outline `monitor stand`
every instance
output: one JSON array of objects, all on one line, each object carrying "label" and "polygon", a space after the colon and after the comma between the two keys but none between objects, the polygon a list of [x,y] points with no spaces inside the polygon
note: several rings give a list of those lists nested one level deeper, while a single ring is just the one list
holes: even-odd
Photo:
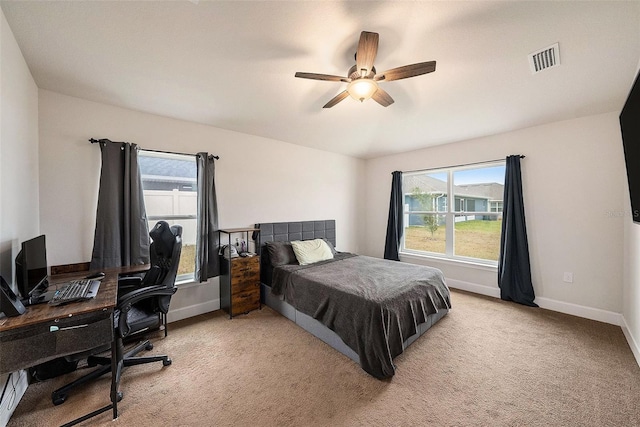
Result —
[{"label": "monitor stand", "polygon": [[11,317],[20,315],[25,312],[25,308],[11,288],[8,285],[4,278],[0,275],[0,312],[4,312],[5,315]]},{"label": "monitor stand", "polygon": [[54,290],[40,293],[33,295],[28,298],[24,299],[21,301],[24,306],[28,306],[40,304],[47,303],[52,299],[56,291]]}]

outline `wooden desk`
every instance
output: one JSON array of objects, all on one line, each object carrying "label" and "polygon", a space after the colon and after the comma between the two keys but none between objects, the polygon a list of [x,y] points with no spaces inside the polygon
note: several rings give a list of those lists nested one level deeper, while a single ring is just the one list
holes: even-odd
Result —
[{"label": "wooden desk", "polygon": [[[91,300],[57,306],[42,304],[28,306],[26,312],[21,316],[0,318],[0,374],[12,372],[30,367],[56,358],[87,351],[100,346],[110,344],[112,353],[112,382],[110,404],[67,424],[73,425],[113,408],[113,419],[117,418],[117,401],[118,385],[115,380],[116,352],[115,348],[113,315],[117,302],[117,291],[118,279],[120,275],[136,273],[148,269],[148,265],[137,266],[104,269],[105,276],[102,280],[97,296]],[[67,281],[85,277],[89,272],[59,274],[49,278],[49,290]]]}]

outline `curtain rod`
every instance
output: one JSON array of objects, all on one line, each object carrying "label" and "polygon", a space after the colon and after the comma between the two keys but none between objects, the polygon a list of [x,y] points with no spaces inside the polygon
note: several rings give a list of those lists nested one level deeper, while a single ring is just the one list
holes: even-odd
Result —
[{"label": "curtain rod", "polygon": [[[180,155],[191,156],[195,156],[195,154],[177,152],[169,151],[158,150],[146,149],[142,149],[145,151],[155,152],[160,153],[164,153]],[[119,142],[111,141],[107,139],[103,139],[97,140],[93,138],[89,139],[90,144],[91,143],[109,142],[116,143],[121,143],[123,142]],[[219,160],[219,156],[213,155],[212,156],[214,159]]]},{"label": "curtain rod", "polygon": [[[458,167],[478,165],[483,164],[494,163],[496,162],[506,160],[504,159],[497,159],[493,160],[490,160],[478,162],[463,164],[447,166],[425,169],[416,170],[402,171],[404,173],[409,173],[420,172],[439,169],[446,169]],[[524,158],[527,156],[523,155],[519,155],[520,158]]]}]

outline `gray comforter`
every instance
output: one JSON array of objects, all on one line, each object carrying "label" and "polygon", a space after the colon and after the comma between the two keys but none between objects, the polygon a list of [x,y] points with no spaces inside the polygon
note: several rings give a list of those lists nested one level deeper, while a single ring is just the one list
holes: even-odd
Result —
[{"label": "gray comforter", "polygon": [[425,322],[428,315],[450,308],[450,295],[441,271],[433,268],[346,253],[338,253],[333,260],[303,266],[297,265],[285,265],[274,269],[272,288],[274,294],[279,295],[298,310],[316,319],[335,332],[351,348],[358,353],[362,369],[377,378],[388,378],[394,375],[395,369],[392,359],[403,352],[403,342],[418,331],[418,324]]}]

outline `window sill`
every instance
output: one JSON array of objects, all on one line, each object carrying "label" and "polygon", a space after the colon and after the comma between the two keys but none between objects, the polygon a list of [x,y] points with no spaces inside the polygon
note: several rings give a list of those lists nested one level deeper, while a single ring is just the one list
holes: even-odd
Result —
[{"label": "window sill", "polygon": [[213,277],[208,280],[209,281],[203,282],[199,282],[192,278],[180,280],[178,280],[175,285],[181,289],[184,289],[198,286],[211,284],[213,279],[217,277]]},{"label": "window sill", "polygon": [[498,268],[497,264],[493,265],[488,263],[476,262],[470,260],[456,259],[423,254],[419,254],[406,252],[400,252],[401,261],[408,260],[418,261],[431,260],[451,265],[469,267],[476,269],[494,272],[496,272]]}]

